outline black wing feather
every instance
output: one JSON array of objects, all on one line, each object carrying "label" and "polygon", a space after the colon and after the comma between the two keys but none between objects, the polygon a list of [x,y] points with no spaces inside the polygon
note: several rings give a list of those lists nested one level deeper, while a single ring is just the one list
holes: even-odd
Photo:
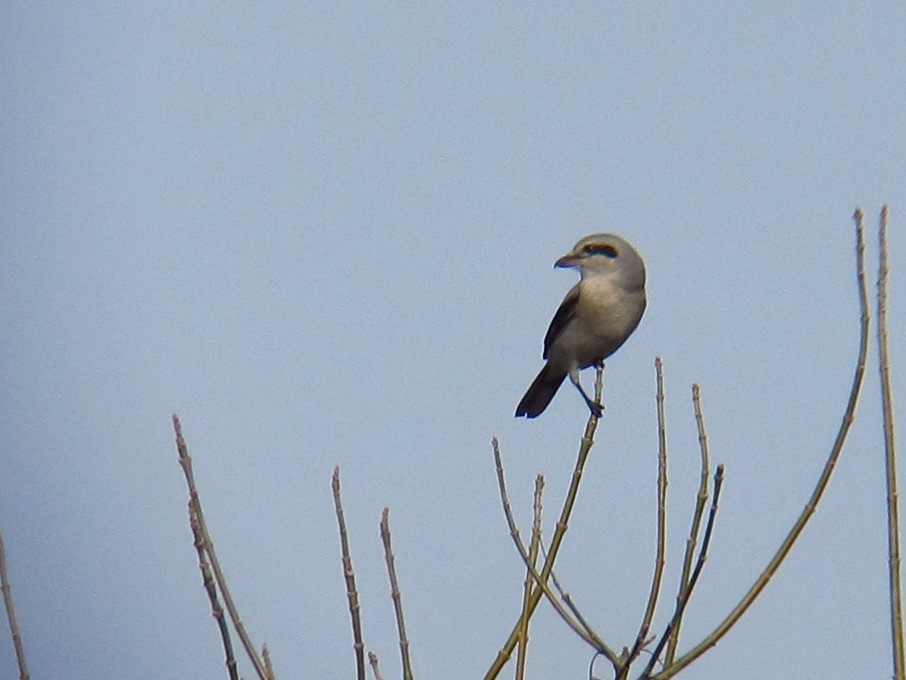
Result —
[{"label": "black wing feather", "polygon": [[550,348],[560,333],[574,316],[576,307],[579,300],[579,285],[577,284],[568,292],[554,316],[551,322],[544,339],[543,359],[547,359]]}]

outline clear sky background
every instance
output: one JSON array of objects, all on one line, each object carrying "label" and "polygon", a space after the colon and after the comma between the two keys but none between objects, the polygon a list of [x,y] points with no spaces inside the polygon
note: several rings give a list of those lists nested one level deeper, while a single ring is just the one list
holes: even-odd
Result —
[{"label": "clear sky background", "polygon": [[[385,678],[399,677],[395,631],[378,530],[380,510],[388,504],[416,674],[441,680],[481,677],[506,637],[518,612],[523,572],[500,511],[489,440],[499,436],[520,524],[528,530],[533,476],[545,472],[549,530],[564,496],[587,411],[574,390],[565,388],[537,421],[514,420],[515,405],[538,370],[546,324],[577,275],[550,266],[587,232],[614,231],[634,242],[647,262],[649,307],[638,331],[607,365],[606,409],[557,571],[600,634],[617,648],[632,643],[644,605],[653,561],[656,454],[654,355],[665,358],[670,455],[669,552],[663,603],[671,604],[699,472],[689,387],[700,381],[714,460],[726,463],[726,482],[710,560],[688,614],[683,649],[702,638],[729,611],[767,562],[810,494],[842,417],[858,349],[851,213],[861,204],[872,231],[882,202],[891,205],[891,329],[895,391],[904,384],[906,311],[906,6],[901,3],[457,3],[51,3],[7,1],[0,10],[0,519],[32,678],[224,678],[223,656],[192,548],[169,414],[181,414],[212,533],[245,622],[257,643],[269,642],[280,678],[352,678],[351,636],[330,487],[331,469],[339,464],[368,647],[380,655]],[[820,509],[779,574],[737,627],[683,678],[881,678],[890,676],[882,458],[877,371],[871,366],[854,430]],[[584,677],[591,653],[544,604],[533,626],[530,678]],[[15,676],[11,644],[0,644],[0,677]]]}]

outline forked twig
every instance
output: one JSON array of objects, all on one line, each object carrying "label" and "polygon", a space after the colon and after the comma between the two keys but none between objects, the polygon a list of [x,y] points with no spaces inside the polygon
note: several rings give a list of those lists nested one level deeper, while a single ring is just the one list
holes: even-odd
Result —
[{"label": "forked twig", "polygon": [[887,282],[889,273],[887,243],[888,205],[882,207],[879,224],[879,266],[877,284],[877,335],[879,351],[878,365],[880,371],[887,488],[888,550],[889,591],[894,678],[900,680],[906,679],[906,663],[904,657],[902,590],[900,570],[899,521],[894,422],[890,376],[890,362],[888,350],[887,313]]},{"label": "forked twig", "polygon": [[[698,434],[699,447],[701,456],[701,463],[700,482],[689,535],[686,544],[681,577],[677,595],[677,607],[683,597],[687,597],[695,548],[697,543],[700,526],[708,498],[708,483],[710,472],[710,464],[707,437],[701,405],[701,393],[699,384],[693,384],[692,389],[692,400]],[[679,618],[671,631],[664,662],[668,667],[674,660],[683,618]]]},{"label": "forked twig", "polygon": [[404,680],[413,680],[409,652],[409,642],[407,638],[400,593],[395,568],[395,560],[392,550],[389,523],[389,508],[384,507],[380,523],[381,537],[383,542],[388,573],[391,586],[391,594],[394,606],[398,630],[403,674]]},{"label": "forked twig", "polygon": [[354,642],[353,646],[356,660],[357,680],[365,680],[365,664],[360,613],[360,607],[349,546],[344,513],[341,500],[339,466],[334,468],[332,479],[332,490],[340,537],[342,562],[352,626]]},{"label": "forked twig", "polygon": [[[577,495],[587,458],[594,442],[594,436],[599,418],[592,413],[589,417],[581,443],[575,468],[565,502],[555,528],[547,558],[540,573],[540,579],[529,600],[528,617],[532,615],[539,602],[559,551]],[[509,658],[515,646],[522,616],[520,616],[504,645],[486,673],[483,680],[494,680]],[[595,400],[600,404],[603,388],[603,366],[599,366],[596,371],[595,390]]]},{"label": "forked twig", "polygon": [[193,535],[194,543],[198,556],[200,569],[204,587],[208,595],[214,617],[220,632],[226,659],[226,664],[231,680],[238,680],[239,676],[231,639],[223,608],[220,603],[216,587],[205,548],[205,542],[198,521],[193,503],[189,501],[188,506],[189,522]]},{"label": "forked twig", "polygon": [[204,545],[204,549],[207,555],[218,587],[223,596],[224,602],[229,613],[233,624],[254,667],[259,678],[266,680],[267,676],[267,671],[239,616],[238,611],[232,598],[218,560],[203,514],[199,497],[195,483],[191,460],[182,434],[180,421],[177,415],[173,414],[172,418],[180,464],[184,474],[188,488],[190,500]]},{"label": "forked twig", "polygon": [[713,497],[700,552],[695,567],[690,576],[689,581],[677,601],[674,614],[658,644],[653,652],[650,660],[643,673],[643,678],[648,678],[658,660],[665,645],[673,638],[672,631],[680,624],[686,607],[706,561],[718,507],[720,493],[724,477],[724,465],[718,465],[715,475]]},{"label": "forked twig", "polygon": [[26,662],[23,645],[13,604],[3,541],[0,533],[0,588],[2,592],[3,600],[18,665],[20,680],[29,680],[29,674]]},{"label": "forked twig", "polygon": [[677,660],[668,668],[651,677],[657,680],[665,680],[672,677],[690,664],[719,641],[742,616],[767,584],[787,555],[814,512],[826,488],[838,460],[850,428],[854,420],[856,407],[861,390],[865,370],[869,328],[869,314],[864,262],[864,237],[863,214],[860,208],[853,214],[856,225],[856,250],[857,272],[860,313],[860,342],[857,362],[847,406],[837,435],[819,479],[801,514],[766,567],[736,606],[707,637]]}]

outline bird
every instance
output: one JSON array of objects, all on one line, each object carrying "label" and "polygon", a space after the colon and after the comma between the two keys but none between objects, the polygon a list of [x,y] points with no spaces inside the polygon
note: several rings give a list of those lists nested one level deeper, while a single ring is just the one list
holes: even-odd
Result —
[{"label": "bird", "polygon": [[547,361],[517,406],[515,417],[535,418],[545,410],[567,375],[578,390],[592,414],[598,417],[602,415],[602,406],[587,395],[580,382],[580,370],[600,364],[622,346],[638,325],[646,308],[645,267],[641,256],[629,242],[612,233],[593,233],[579,240],[572,249],[554,262],[554,268],[576,268],[580,274],[580,281],[567,293],[555,314],[544,338],[542,358]]}]

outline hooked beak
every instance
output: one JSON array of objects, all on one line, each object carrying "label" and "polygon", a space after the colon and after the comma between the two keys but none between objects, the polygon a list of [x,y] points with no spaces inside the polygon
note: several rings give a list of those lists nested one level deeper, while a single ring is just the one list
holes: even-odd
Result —
[{"label": "hooked beak", "polygon": [[576,267],[581,258],[573,253],[571,252],[557,259],[553,266],[556,268],[567,268]]}]

